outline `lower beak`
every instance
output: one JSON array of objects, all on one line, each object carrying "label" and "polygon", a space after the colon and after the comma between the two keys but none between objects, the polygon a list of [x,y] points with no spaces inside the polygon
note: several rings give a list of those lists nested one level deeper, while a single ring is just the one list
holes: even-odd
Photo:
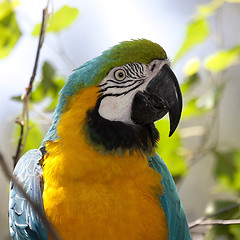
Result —
[{"label": "lower beak", "polygon": [[148,84],[145,91],[143,92],[140,91],[135,94],[132,105],[131,120],[136,124],[142,124],[140,125],[150,124],[160,119],[164,116],[169,112],[170,124],[170,128],[169,137],[173,134],[177,127],[180,120],[182,109],[182,97],[180,87],[176,77],[170,68],[166,63],[157,74],[153,78]]}]

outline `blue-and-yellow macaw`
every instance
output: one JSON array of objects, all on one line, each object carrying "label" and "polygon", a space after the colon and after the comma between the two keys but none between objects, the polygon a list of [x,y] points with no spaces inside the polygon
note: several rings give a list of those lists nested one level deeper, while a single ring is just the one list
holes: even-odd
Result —
[{"label": "blue-and-yellow macaw", "polygon": [[[77,68],[69,78],[61,93],[58,104],[53,117],[53,122],[40,148],[27,152],[19,161],[14,172],[32,199],[37,203],[63,239],[132,240],[167,240],[187,240],[191,239],[184,211],[173,180],[164,162],[155,152],[159,135],[153,123],[169,112],[170,120],[170,136],[174,132],[179,122],[182,108],[182,98],[178,81],[170,68],[166,53],[161,46],[145,39],[125,41],[104,52],[99,56]],[[11,182],[9,214],[11,239],[51,239],[41,220],[28,203],[21,195],[16,187]]]}]

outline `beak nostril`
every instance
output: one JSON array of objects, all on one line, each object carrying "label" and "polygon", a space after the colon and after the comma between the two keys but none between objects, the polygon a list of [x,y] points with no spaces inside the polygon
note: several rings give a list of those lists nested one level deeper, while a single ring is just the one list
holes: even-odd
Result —
[{"label": "beak nostril", "polygon": [[151,68],[151,72],[152,71],[155,69],[156,65],[155,62]]}]

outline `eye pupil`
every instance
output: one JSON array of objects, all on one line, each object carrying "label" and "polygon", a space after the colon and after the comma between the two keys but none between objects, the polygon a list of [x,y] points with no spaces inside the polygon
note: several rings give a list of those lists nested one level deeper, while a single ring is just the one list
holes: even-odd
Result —
[{"label": "eye pupil", "polygon": [[119,69],[115,71],[114,76],[116,79],[117,80],[121,81],[125,79],[126,75],[124,70],[120,69]]}]

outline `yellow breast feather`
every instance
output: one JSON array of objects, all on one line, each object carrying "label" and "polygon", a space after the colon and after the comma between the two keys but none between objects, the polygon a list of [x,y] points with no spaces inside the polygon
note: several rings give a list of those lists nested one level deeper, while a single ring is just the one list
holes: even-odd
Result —
[{"label": "yellow breast feather", "polygon": [[95,150],[94,146],[89,145],[86,139],[85,131],[83,127],[87,110],[94,106],[96,102],[99,88],[92,87],[84,90],[80,90],[70,101],[69,104],[62,115],[57,128],[59,139],[54,142],[47,142],[46,146],[47,154],[45,155],[43,168],[44,188],[43,197],[44,209],[47,216],[59,232],[63,239],[91,239],[104,240],[108,239],[115,240],[137,240],[146,239],[150,240],[161,239],[161,240],[168,239],[168,229],[165,215],[161,207],[158,197],[163,191],[161,184],[161,176],[148,166],[147,158],[139,150],[132,153],[126,152],[121,156],[108,154],[104,155]]}]

